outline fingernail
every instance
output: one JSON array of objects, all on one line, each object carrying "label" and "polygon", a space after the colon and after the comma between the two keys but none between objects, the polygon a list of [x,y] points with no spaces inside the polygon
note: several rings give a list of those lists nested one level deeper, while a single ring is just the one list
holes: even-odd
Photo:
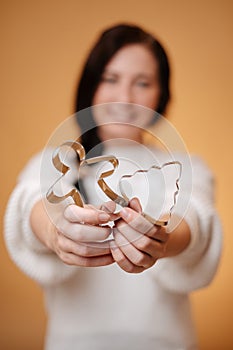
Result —
[{"label": "fingernail", "polygon": [[120,212],[121,217],[125,219],[129,218],[130,214],[128,210],[125,208],[123,208]]},{"label": "fingernail", "polygon": [[108,213],[112,213],[108,207],[104,205],[103,205],[99,208],[102,210]]},{"label": "fingernail", "polygon": [[105,222],[109,221],[110,219],[110,215],[106,213],[100,213],[98,216],[99,220]]}]

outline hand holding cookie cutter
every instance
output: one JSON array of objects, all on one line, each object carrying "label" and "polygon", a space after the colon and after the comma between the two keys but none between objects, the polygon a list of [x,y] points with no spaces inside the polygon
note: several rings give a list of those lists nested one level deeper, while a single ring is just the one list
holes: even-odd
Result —
[{"label": "hand holding cookie cutter", "polygon": [[179,190],[179,182],[181,175],[182,167],[181,163],[177,161],[173,161],[165,163],[161,166],[154,165],[146,170],[137,170],[134,174],[128,175],[123,175],[120,180],[119,184],[122,196],[119,195],[112,190],[105,181],[104,179],[112,175],[117,167],[119,163],[117,158],[112,155],[106,156],[102,156],[86,159],[85,158],[86,155],[84,147],[77,141],[67,141],[55,150],[52,160],[55,167],[62,175],[51,187],[48,191],[46,195],[47,200],[52,203],[58,203],[69,197],[73,198],[75,204],[81,207],[84,207],[84,202],[80,193],[76,188],[61,196],[55,195],[53,188],[70,169],[67,165],[62,162],[59,155],[62,147],[67,146],[74,150],[77,155],[78,171],[81,166],[88,165],[100,162],[106,161],[112,163],[113,169],[103,172],[99,177],[97,181],[99,186],[106,195],[117,204],[123,207],[128,206],[130,200],[127,196],[122,187],[121,182],[122,179],[128,178],[132,177],[135,173],[142,172],[149,172],[152,168],[160,170],[166,166],[171,165],[179,165],[179,174],[176,180],[176,190],[174,194],[174,199],[173,204],[168,213],[169,217],[167,220],[157,220],[153,218],[149,215],[143,212],[140,214],[143,216],[149,221],[153,224],[159,226],[166,226],[168,223],[171,216],[172,211],[176,203]]}]

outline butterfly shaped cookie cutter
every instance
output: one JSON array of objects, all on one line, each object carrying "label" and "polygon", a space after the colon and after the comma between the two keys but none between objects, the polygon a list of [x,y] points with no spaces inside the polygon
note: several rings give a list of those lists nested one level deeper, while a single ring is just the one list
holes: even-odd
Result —
[{"label": "butterfly shaped cookie cutter", "polygon": [[161,166],[154,165],[146,170],[137,170],[134,174],[122,176],[119,183],[120,189],[122,196],[119,195],[112,190],[106,182],[105,179],[113,174],[119,163],[118,159],[114,155],[104,156],[100,156],[86,159],[86,155],[84,147],[77,141],[66,141],[56,149],[52,157],[52,161],[55,168],[62,174],[48,190],[46,196],[47,200],[51,203],[59,203],[69,197],[71,197],[77,206],[84,207],[84,202],[80,193],[77,188],[72,188],[69,192],[61,196],[55,195],[54,188],[56,185],[65,175],[70,169],[60,158],[60,151],[65,146],[70,148],[76,152],[78,169],[83,166],[101,162],[109,162],[113,167],[112,169],[101,173],[97,181],[98,184],[101,189],[107,196],[109,198],[122,207],[128,206],[130,201],[123,189],[121,184],[121,180],[132,177],[134,175],[139,172],[145,173],[151,170],[152,168],[160,170],[169,165],[179,165],[179,174],[176,180],[176,189],[174,196],[173,204],[169,211],[169,218],[165,220],[158,220],[143,212],[140,214],[143,216],[153,224],[159,226],[166,226],[168,223],[172,213],[172,211],[177,201],[177,196],[179,192],[179,183],[182,170],[182,164],[178,161],[172,161],[165,163]]}]

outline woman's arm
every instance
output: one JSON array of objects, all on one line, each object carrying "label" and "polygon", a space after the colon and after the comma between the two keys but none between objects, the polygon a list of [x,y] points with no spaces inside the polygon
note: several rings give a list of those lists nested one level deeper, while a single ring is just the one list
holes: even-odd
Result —
[{"label": "woman's arm", "polygon": [[180,220],[178,218],[179,222],[179,223],[174,230],[170,233],[169,232],[169,237],[166,246],[165,253],[164,257],[170,257],[175,256],[183,252],[188,246],[190,242],[191,238],[191,232],[189,227],[187,223],[184,219]]}]

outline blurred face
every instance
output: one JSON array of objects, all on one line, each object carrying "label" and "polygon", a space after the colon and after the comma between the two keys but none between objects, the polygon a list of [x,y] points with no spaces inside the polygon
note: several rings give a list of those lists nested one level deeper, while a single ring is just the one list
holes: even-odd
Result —
[{"label": "blurred face", "polygon": [[[106,66],[101,79],[94,96],[93,101],[93,105],[108,104],[98,109],[93,113],[95,121],[99,126],[99,133],[102,140],[119,137],[124,137],[139,140],[141,132],[140,130],[129,125],[137,125],[143,128],[147,126],[151,121],[154,113],[139,106],[146,107],[155,111],[158,104],[160,96],[160,92],[158,68],[158,63],[148,48],[141,44],[130,44],[120,49],[112,58]],[[103,123],[111,123],[116,121],[116,125],[102,126]],[[116,103],[109,104],[111,102],[122,102]]]}]

